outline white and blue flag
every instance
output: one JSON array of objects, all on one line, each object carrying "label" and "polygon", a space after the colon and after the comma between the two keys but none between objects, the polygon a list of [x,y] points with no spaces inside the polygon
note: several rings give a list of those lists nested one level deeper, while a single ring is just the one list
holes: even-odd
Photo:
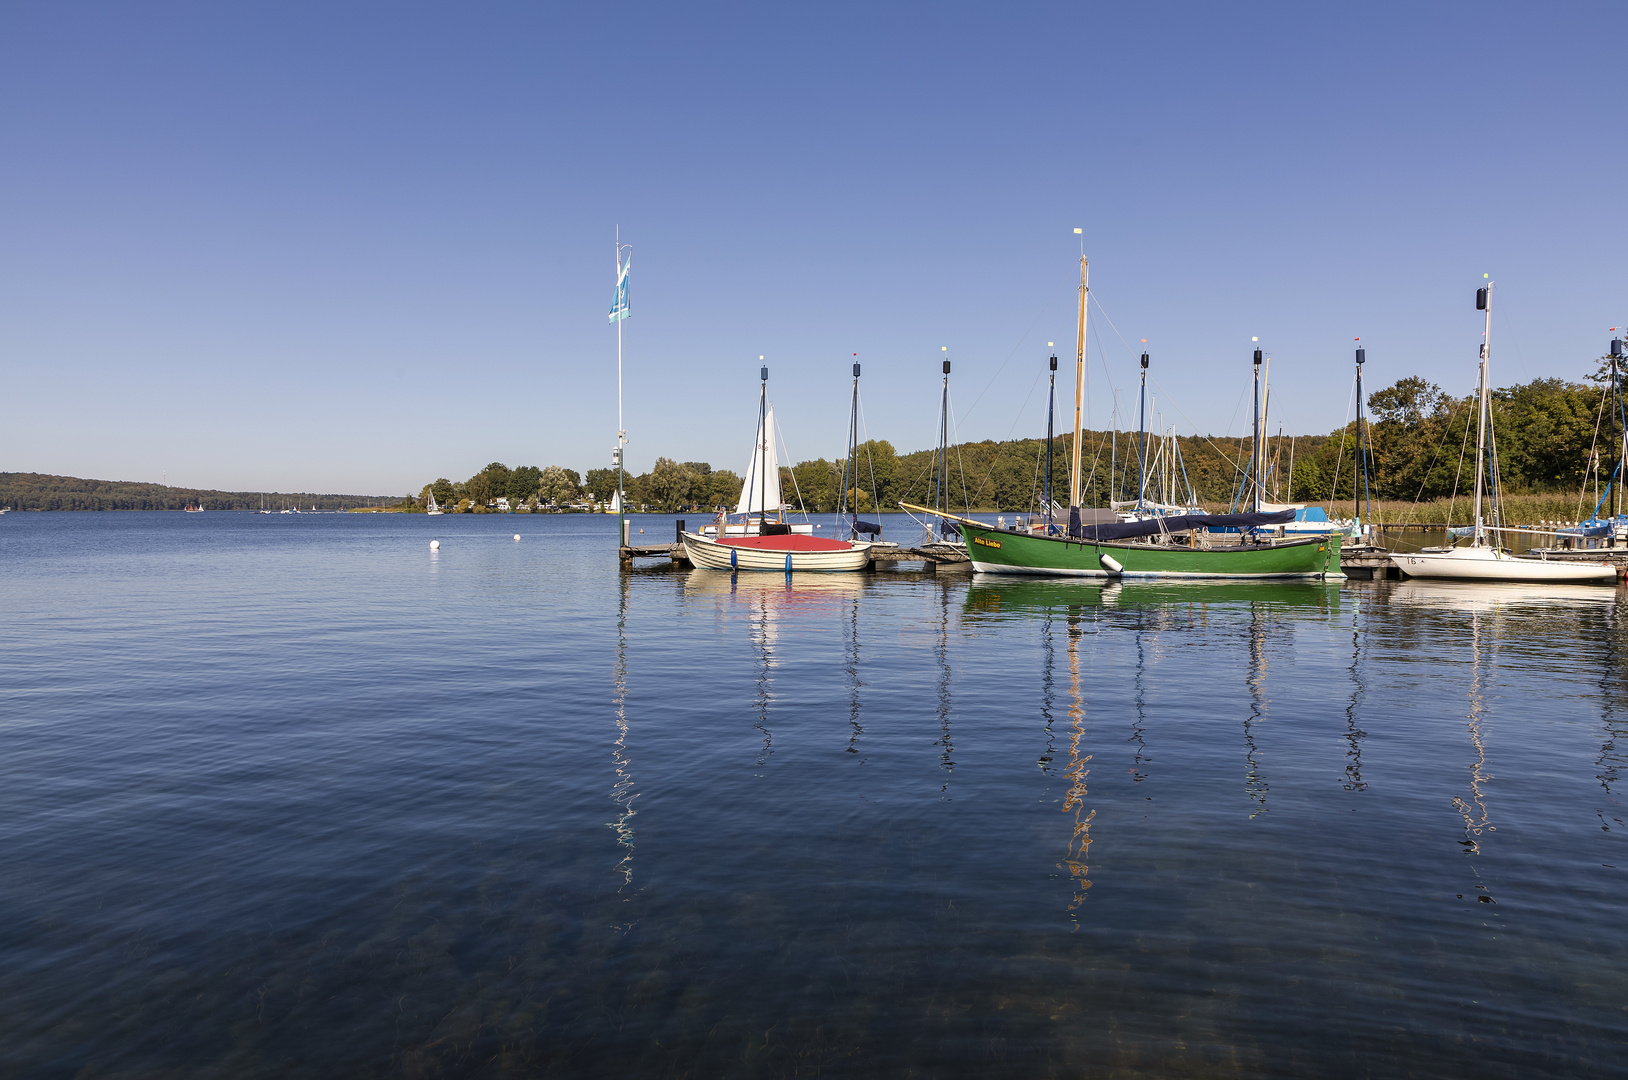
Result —
[{"label": "white and blue flag", "polygon": [[619,269],[614,306],[609,313],[609,322],[614,323],[629,317],[628,292],[629,273],[631,264],[631,254],[627,260]]}]

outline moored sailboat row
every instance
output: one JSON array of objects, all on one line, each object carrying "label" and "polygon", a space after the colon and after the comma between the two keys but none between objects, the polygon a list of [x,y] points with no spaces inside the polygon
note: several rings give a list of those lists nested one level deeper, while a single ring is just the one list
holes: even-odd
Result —
[{"label": "moored sailboat row", "polygon": [[[1052,496],[1056,357],[1051,358],[1045,462],[1044,515],[995,525],[950,512],[946,471],[949,450],[948,359],[944,361],[944,391],[931,479],[931,507],[899,503],[906,512],[944,523],[946,535],[979,573],[1115,578],[1344,578],[1340,563],[1343,534],[1360,541],[1374,525],[1356,504],[1350,521],[1332,520],[1322,508],[1278,499],[1293,498],[1293,486],[1280,483],[1281,440],[1273,458],[1266,433],[1266,361],[1259,347],[1253,353],[1254,403],[1250,454],[1227,513],[1207,513],[1194,496],[1174,433],[1161,426],[1150,454],[1147,426],[1147,352],[1141,356],[1143,382],[1135,502],[1115,502],[1110,493],[1099,511],[1084,507],[1084,381],[1090,296],[1089,261],[1081,252],[1073,440],[1069,448],[1069,499],[1066,522]],[[767,366],[761,370],[760,407],[754,451],[735,508],[695,531],[682,533],[682,553],[697,567],[780,571],[861,569],[871,564],[873,542],[859,539],[872,528],[861,520],[856,456],[859,366],[857,362],[835,535],[815,536],[813,524],[788,521],[776,445],[774,407],[767,399]],[[1409,576],[1457,577],[1465,580],[1608,581],[1616,576],[1611,566],[1515,555],[1487,542],[1498,526],[1486,526],[1481,513],[1488,434],[1486,363],[1490,316],[1482,351],[1475,524],[1470,545],[1394,556],[1395,564]],[[1352,498],[1371,497],[1360,387],[1364,349],[1357,349],[1358,447]],[[618,303],[612,321],[626,319],[626,265],[619,258]],[[620,472],[626,432],[619,432],[616,463]]]}]

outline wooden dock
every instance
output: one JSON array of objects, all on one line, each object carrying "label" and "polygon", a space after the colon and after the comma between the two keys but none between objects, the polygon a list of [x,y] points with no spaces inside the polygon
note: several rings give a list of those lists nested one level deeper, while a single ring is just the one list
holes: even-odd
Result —
[{"label": "wooden dock", "polygon": [[[879,564],[920,563],[923,571],[936,573],[941,567],[970,567],[970,560],[965,551],[948,545],[933,545],[925,547],[905,547],[883,543],[872,549],[872,561],[866,569],[875,569]],[[1393,560],[1389,549],[1363,546],[1345,548],[1341,554],[1341,566],[1347,577],[1353,580],[1400,580],[1403,575]],[[653,560],[675,569],[693,568],[681,542],[644,545],[624,545],[617,551],[622,569],[632,569],[638,560]],[[1605,561],[1617,567],[1619,579],[1628,580],[1628,547],[1615,547],[1562,550],[1548,550],[1547,557],[1554,560]],[[682,531],[684,523],[680,520],[677,531]]]},{"label": "wooden dock", "polygon": [[[880,563],[920,562],[927,571],[936,572],[939,567],[960,565],[970,567],[970,559],[965,553],[949,548],[907,548],[889,545],[872,549],[871,569]],[[666,560],[672,568],[692,568],[681,543],[670,544],[625,546],[618,549],[619,562],[624,569],[633,567],[636,560]]]}]

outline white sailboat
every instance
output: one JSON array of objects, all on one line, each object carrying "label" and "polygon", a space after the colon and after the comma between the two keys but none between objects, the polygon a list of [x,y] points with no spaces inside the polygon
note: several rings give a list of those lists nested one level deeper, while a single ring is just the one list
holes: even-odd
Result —
[{"label": "white sailboat", "polygon": [[439,506],[436,501],[432,490],[428,496],[428,502],[426,512],[429,516],[444,515],[444,511]]},{"label": "white sailboat", "polygon": [[[778,521],[783,517],[784,501],[780,481],[780,467],[776,448],[777,434],[773,404],[766,403],[750,459],[745,471],[740,494],[732,514],[740,520],[731,520],[727,513],[721,521],[701,528],[702,535],[716,537],[721,526],[724,536],[758,536],[764,523],[771,515]],[[812,536],[813,526],[809,523],[787,523],[792,534]]]},{"label": "white sailboat", "polygon": [[871,562],[870,542],[813,536],[811,524],[801,531],[785,521],[774,435],[773,410],[766,398],[767,367],[763,367],[757,440],[735,512],[743,521],[732,523],[724,513],[710,532],[686,532],[681,535],[686,556],[696,567],[731,570],[802,571],[847,571],[864,569]]},{"label": "white sailboat", "polygon": [[1608,563],[1576,562],[1515,555],[1492,542],[1488,534],[1498,530],[1486,527],[1483,516],[1483,498],[1488,478],[1487,445],[1490,424],[1489,401],[1490,320],[1492,281],[1477,291],[1477,309],[1486,312],[1479,365],[1477,451],[1475,475],[1474,520],[1469,546],[1450,546],[1407,554],[1392,554],[1392,561],[1409,577],[1469,581],[1575,583],[1615,583],[1617,570]]}]

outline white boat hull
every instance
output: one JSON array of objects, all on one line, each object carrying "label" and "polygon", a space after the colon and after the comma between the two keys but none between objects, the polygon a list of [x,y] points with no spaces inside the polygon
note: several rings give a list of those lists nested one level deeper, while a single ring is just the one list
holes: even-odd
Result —
[{"label": "white boat hull", "polygon": [[1467,547],[1441,552],[1426,552],[1392,555],[1392,561],[1409,577],[1473,581],[1579,583],[1613,583],[1618,576],[1616,568],[1606,563],[1578,562],[1517,557],[1496,549],[1485,547]]},{"label": "white boat hull", "polygon": [[864,569],[871,562],[870,543],[856,541],[849,547],[830,550],[780,550],[723,544],[698,534],[685,532],[682,536],[686,555],[695,567],[726,570],[785,571],[852,571]]}]

